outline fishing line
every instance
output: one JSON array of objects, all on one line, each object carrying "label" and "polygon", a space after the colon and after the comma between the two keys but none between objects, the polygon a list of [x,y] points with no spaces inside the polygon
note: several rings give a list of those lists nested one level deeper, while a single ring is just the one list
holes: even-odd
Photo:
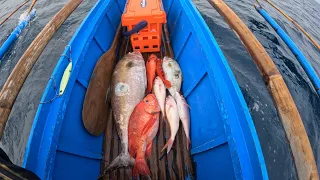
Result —
[{"label": "fishing line", "polygon": [[59,94],[58,90],[57,92],[56,80],[55,79],[51,77],[52,78],[48,79],[53,81],[53,87],[56,94],[55,95],[53,98],[47,101],[40,102],[40,104],[44,104],[49,103],[56,99],[56,98],[60,97]]},{"label": "fishing line", "polygon": [[[53,82],[53,87],[55,92],[55,96],[49,100],[41,102],[39,103],[42,104],[46,104],[51,102],[55,100],[55,99],[60,97],[62,95],[59,95],[59,89],[58,91],[56,81],[52,76],[49,80],[49,81],[52,80]],[[70,63],[71,61],[72,63],[72,59],[71,52],[72,54],[72,49],[70,45],[67,45],[66,48],[69,47],[69,56],[65,54],[63,54],[59,57],[66,57]]]}]

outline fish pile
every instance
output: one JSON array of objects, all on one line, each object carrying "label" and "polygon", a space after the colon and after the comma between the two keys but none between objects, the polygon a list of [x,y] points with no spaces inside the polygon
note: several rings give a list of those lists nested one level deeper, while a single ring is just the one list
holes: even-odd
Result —
[{"label": "fish pile", "polygon": [[[180,93],[182,78],[182,73],[179,64],[173,59],[166,57],[162,60],[153,54],[149,56],[146,64],[140,52],[129,53],[118,62],[113,73],[111,87],[110,91],[112,108],[117,131],[121,141],[121,152],[109,165],[106,169],[105,173],[121,167],[133,166],[132,174],[135,177],[139,175],[146,176],[150,175],[150,171],[145,158],[150,157],[152,149],[152,142],[158,131],[159,125],[160,113],[170,128],[170,137],[162,150],[167,149],[167,153],[169,153],[174,141],[179,128],[180,120],[181,120],[187,140],[187,148],[189,149],[190,143],[190,139],[189,135],[190,125],[189,107],[185,99]],[[167,88],[170,94],[167,97]]]}]

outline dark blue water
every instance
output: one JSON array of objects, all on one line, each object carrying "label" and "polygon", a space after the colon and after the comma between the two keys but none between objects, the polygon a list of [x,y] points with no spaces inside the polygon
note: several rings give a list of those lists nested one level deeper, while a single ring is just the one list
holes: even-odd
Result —
[{"label": "dark blue water", "polygon": [[[247,52],[237,37],[216,11],[210,5],[206,0],[193,0],[204,18],[224,53],[242,90],[254,121],[263,151],[270,179],[296,179],[296,173],[284,131],[271,98],[257,69]],[[282,74],[298,108],[307,131],[317,163],[320,164],[320,142],[319,138],[320,122],[320,100],[312,88],[310,81],[294,56],[275,32],[256,11],[253,6],[254,0],[226,0],[225,2],[232,8],[254,33],[258,39],[262,43]],[[64,24],[51,41],[31,72],[18,97],[11,114],[5,131],[5,135],[2,141],[2,145],[13,161],[18,164],[22,164],[25,145],[36,110],[47,82],[64,48],[83,19],[96,1],[84,1],[81,5]],[[68,0],[40,0],[36,5],[38,16],[27,29],[23,31],[22,35],[6,57],[0,67],[0,88],[27,47],[50,19]],[[320,43],[320,0],[296,0],[278,1],[274,0],[275,4],[284,10]],[[276,21],[285,29],[312,64],[320,75],[320,53],[302,33],[276,11],[266,3],[262,2],[265,8]],[[0,45],[18,23],[18,17],[27,8],[24,8],[11,18],[7,23],[0,27]],[[22,1],[0,0],[0,19]]]}]

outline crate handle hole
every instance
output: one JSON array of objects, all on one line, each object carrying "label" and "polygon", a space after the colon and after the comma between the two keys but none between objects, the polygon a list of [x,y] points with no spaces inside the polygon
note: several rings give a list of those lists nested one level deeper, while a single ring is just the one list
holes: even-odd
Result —
[{"label": "crate handle hole", "polygon": [[158,45],[153,45],[153,48],[158,48]]},{"label": "crate handle hole", "polygon": [[140,49],[140,47],[138,46],[136,46],[135,49]]},{"label": "crate handle hole", "polygon": [[152,39],[157,39],[157,36],[152,36]]},{"label": "crate handle hole", "polygon": [[143,37],[143,40],[148,40],[148,37]]},{"label": "crate handle hole", "polygon": [[144,46],[145,49],[148,49],[150,47],[148,46]]},{"label": "crate handle hole", "polygon": [[132,39],[135,41],[139,40],[138,39],[137,37]]}]

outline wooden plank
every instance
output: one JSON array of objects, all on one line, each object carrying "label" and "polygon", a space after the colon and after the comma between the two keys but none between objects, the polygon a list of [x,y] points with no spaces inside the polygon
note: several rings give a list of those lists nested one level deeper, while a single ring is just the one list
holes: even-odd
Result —
[{"label": "wooden plank", "polygon": [[132,170],[129,166],[129,168],[126,168],[124,174],[125,172],[125,179],[132,179]]},{"label": "wooden plank", "polygon": [[[103,151],[103,159],[101,167],[101,174],[103,174],[104,170],[112,160],[111,157],[111,152],[112,146],[111,145],[113,130],[113,126],[114,122],[113,117],[112,110],[110,107],[109,112],[109,116],[107,121],[107,125],[104,134]],[[109,174],[105,174],[107,175],[103,178],[106,179],[110,179]]]},{"label": "wooden plank", "polygon": [[[117,157],[119,153],[118,148],[119,148],[118,143],[119,145],[118,140],[118,136],[115,124],[114,124],[113,128],[112,141],[112,146],[111,144],[112,150],[112,156],[111,161]],[[115,171],[110,172],[110,177],[112,180],[116,180],[118,176],[118,170],[113,170]]]},{"label": "wooden plank", "polygon": [[159,175],[158,174],[158,160],[159,162],[158,158],[159,158],[157,151],[157,146],[156,142],[158,137],[154,137],[156,138],[153,140],[152,150],[151,155],[149,159],[149,165],[151,173],[151,179],[155,180],[158,179]]},{"label": "wooden plank", "polygon": [[182,131],[183,127],[181,121],[179,127],[180,127],[177,134],[175,141],[175,151],[176,149],[174,161],[173,163],[175,164],[175,174],[178,180],[179,179],[184,179],[184,167],[183,167],[185,163],[183,157],[183,149],[187,149],[186,148],[182,143],[183,137]]},{"label": "wooden plank", "polygon": [[[183,128],[181,128],[180,135],[182,138],[182,142],[181,147],[182,145],[182,150],[184,166],[184,178],[189,177],[192,179],[195,179],[195,171],[194,171],[192,158],[189,150],[187,150],[187,139],[184,132]],[[191,144],[189,148],[190,150],[191,148]]]},{"label": "wooden plank", "polygon": [[167,179],[166,170],[166,163],[167,159],[166,155],[162,160],[159,160],[160,156],[162,155],[161,150],[164,147],[165,143],[164,133],[165,131],[165,123],[163,119],[162,121],[162,114],[160,118],[160,123],[158,135],[157,152],[158,156],[159,156],[158,160],[159,164],[158,167],[159,175],[159,179]]},{"label": "wooden plank", "polygon": [[[161,115],[159,122],[160,124],[158,133],[153,142],[152,152],[150,157],[147,160],[151,173],[150,179],[159,179],[163,180],[168,179],[185,179],[186,177],[190,177],[190,173],[185,172],[184,167],[190,167],[185,171],[191,172],[192,167],[192,163],[186,164],[187,160],[191,161],[191,157],[189,151],[186,153],[184,152],[186,145],[183,141],[184,133],[183,135],[182,125],[181,125],[176,138],[176,142],[173,146],[173,150],[169,154],[168,156],[164,156],[160,162],[159,158],[163,153],[160,152],[166,142],[165,137],[169,140],[170,133],[169,128],[164,121]],[[104,149],[105,153],[104,154],[106,161],[101,166],[106,166],[118,155],[120,148],[120,139],[118,138],[112,117],[110,117],[112,121],[112,125],[108,119],[107,129],[111,129],[111,131],[107,130],[105,132],[105,138]],[[132,169],[128,168],[124,169],[123,168],[115,171],[106,176],[105,179],[132,179]],[[129,52],[131,44],[128,44],[127,50],[124,49],[127,43],[127,39],[120,39],[121,43],[118,56],[119,59]],[[173,163],[177,173],[177,177],[172,169],[172,165]],[[143,53],[145,59],[152,53]],[[154,53],[159,57],[163,57],[163,54],[159,53]],[[142,177],[141,175],[140,179],[148,179],[148,177]],[[187,176],[183,174],[189,174]]]},{"label": "wooden plank", "polygon": [[[171,180],[175,180],[176,178],[176,177],[172,168],[173,162],[174,164],[173,159],[173,154],[175,150],[176,149],[174,149],[176,141],[175,143],[174,141],[173,147],[169,153],[169,154],[166,155],[167,157],[166,170],[167,168],[167,175],[170,179]],[[164,131],[165,137],[165,143],[169,140],[170,136],[170,132],[169,123],[165,123],[165,133]],[[167,150],[163,151],[166,152],[166,151]],[[173,148],[174,150],[172,150]]]},{"label": "wooden plank", "polygon": [[215,8],[237,34],[245,46],[260,71],[272,97],[278,112],[281,121],[284,127],[287,137],[289,141],[299,179],[319,179],[318,172],[311,146],[300,115],[291,95],[281,75],[277,69],[274,63],[263,47],[246,25],[241,20],[222,0],[208,0],[211,5]]},{"label": "wooden plank", "polygon": [[2,138],[3,132],[13,105],[25,81],[33,66],[52,37],[62,24],[69,16],[78,6],[83,0],[70,0],[53,18],[43,29],[34,40],[25,52],[18,62],[5,83],[0,93],[0,139]]},{"label": "wooden plank", "polygon": [[[125,168],[120,168],[118,169],[117,170],[117,179],[121,180],[124,179],[125,173]],[[118,152],[120,155],[121,152],[121,148],[122,150],[120,138],[118,135],[117,137],[119,137],[118,140]]]}]

